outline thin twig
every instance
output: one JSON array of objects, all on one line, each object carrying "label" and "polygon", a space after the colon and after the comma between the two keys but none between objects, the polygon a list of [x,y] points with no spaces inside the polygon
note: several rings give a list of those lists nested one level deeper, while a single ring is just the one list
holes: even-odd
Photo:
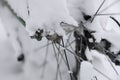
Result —
[{"label": "thin twig", "polygon": [[58,54],[62,55],[61,56],[61,57],[66,65],[67,66],[66,60],[65,60],[63,55],[62,54],[60,50],[60,48],[58,48],[58,47],[54,42],[54,44],[58,51]]},{"label": "thin twig", "polygon": [[3,1],[5,1],[3,2],[7,5],[6,6],[10,11],[16,18],[25,28],[26,24],[26,23],[22,17],[18,16],[16,12],[14,12],[14,11],[10,5],[6,0],[1,0]]},{"label": "thin twig", "polygon": [[118,77],[119,74],[116,69],[113,65],[111,61],[108,57],[107,55],[106,57],[107,59],[110,64],[117,75]]},{"label": "thin twig", "polygon": [[47,47],[47,46],[52,44],[52,42],[47,44],[34,49],[35,53],[36,52],[46,47]]},{"label": "thin twig", "polygon": [[93,67],[94,71],[95,70],[103,76],[109,80],[113,80],[107,76],[107,75],[103,73],[99,70],[97,68]]},{"label": "thin twig", "polygon": [[73,52],[75,52],[75,51],[71,45],[71,44],[68,40],[68,44]]},{"label": "thin twig", "polygon": [[64,47],[60,44],[59,43],[60,46],[72,54],[76,57],[79,62],[83,61],[83,59],[70,50],[65,47]]},{"label": "thin twig", "polygon": [[117,0],[113,2],[105,8],[98,13],[102,13],[108,9],[116,4],[118,4],[120,0]]},{"label": "thin twig", "polygon": [[111,19],[116,22],[119,27],[120,27],[120,24],[114,17],[110,16]]},{"label": "thin twig", "polygon": [[[71,71],[69,63],[66,52],[65,48],[64,51],[63,49],[65,57],[67,64],[68,70]],[[70,76],[71,80],[73,80],[72,73],[70,73]],[[62,42],[63,48],[65,46],[64,43],[63,39],[62,38]]]},{"label": "thin twig", "polygon": [[96,12],[93,16],[92,20],[91,21],[92,23],[94,19],[97,14],[102,7],[105,2],[105,0],[103,0],[103,1]]},{"label": "thin twig", "polygon": [[[44,77],[44,73],[45,71],[46,65],[48,54],[49,45],[48,44],[46,50],[45,59],[43,65],[42,73],[41,77]],[[46,43],[49,44],[49,41]]]},{"label": "thin twig", "polygon": [[26,0],[27,9],[28,15],[29,17],[30,15],[29,3],[28,0]]},{"label": "thin twig", "polygon": [[60,74],[60,80],[62,80],[62,77],[60,69],[60,65],[59,58],[59,53],[57,57],[57,54],[54,44],[52,44],[54,52],[56,58],[57,64],[57,71],[56,76],[56,80],[58,79],[58,74]]},{"label": "thin twig", "polygon": [[116,16],[120,15],[120,13],[109,13],[99,14],[99,13],[95,16],[107,16],[114,15],[118,15]]}]

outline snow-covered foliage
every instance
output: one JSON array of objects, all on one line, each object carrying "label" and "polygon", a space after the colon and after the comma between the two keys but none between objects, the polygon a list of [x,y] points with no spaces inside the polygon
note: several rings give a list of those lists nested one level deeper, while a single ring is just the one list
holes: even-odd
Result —
[{"label": "snow-covered foliage", "polygon": [[[80,80],[120,80],[120,67],[115,65],[113,62],[117,59],[119,60],[119,57],[116,57],[116,54],[120,51],[120,47],[119,43],[120,39],[120,25],[117,24],[114,19],[116,19],[119,23],[120,15],[115,15],[120,12],[119,8],[120,6],[120,0],[4,0],[0,0],[0,41],[1,45],[0,48],[0,52],[5,54],[0,56],[0,63],[4,65],[0,65],[0,79],[3,80],[60,80],[72,80],[71,75],[74,76],[73,80],[77,78]],[[87,58],[87,61],[84,61],[84,57],[78,56],[75,41],[79,40],[84,42],[77,45],[82,45],[83,51],[79,49],[78,53],[83,52]],[[88,43],[94,43],[94,39],[86,37],[84,30],[88,30],[88,31],[95,39],[95,45],[91,47]],[[105,50],[104,48],[106,45],[104,41],[102,42],[103,38],[110,43],[109,49]],[[39,41],[34,40],[29,37],[36,35],[40,38]],[[106,52],[111,54],[114,53],[116,59],[112,59]],[[19,18],[21,18],[25,23],[25,25],[21,25]],[[77,73],[76,65],[81,66]],[[71,33],[76,31],[78,35],[78,39],[74,33]],[[83,62],[80,64],[75,63],[80,60],[79,59]],[[80,36],[84,37],[82,41]],[[54,37],[56,39],[50,39]],[[86,39],[88,40],[86,45]],[[23,55],[21,59],[21,53]],[[20,60],[17,61],[18,57]],[[55,35],[51,37],[54,33]],[[42,36],[42,39],[39,37]],[[61,35],[63,38],[62,40]]]},{"label": "snow-covered foliage", "polygon": [[[21,2],[16,1],[16,2],[13,0],[8,0],[12,6],[12,7],[16,7],[12,9],[19,14],[18,15],[18,16],[20,15],[20,17],[24,19],[26,23],[26,29],[31,37],[32,36],[33,36],[38,29],[42,29],[46,32],[55,32],[60,35],[64,36],[65,34],[65,33],[61,27],[60,23],[62,22],[76,26],[78,26],[77,22],[71,17],[69,12],[67,8],[67,1],[65,0],[57,0],[59,1],[54,0],[50,1],[46,0],[42,1],[44,0],[33,0],[35,1],[31,0],[18,0]],[[24,14],[29,13],[26,15]],[[20,14],[21,12],[23,14]],[[40,16],[35,16],[38,15]]]},{"label": "snow-covered foliage", "polygon": [[[24,27],[16,18],[10,11],[6,6],[2,6],[1,4],[1,9],[0,13],[1,13],[0,15],[2,19],[2,21],[5,27],[5,29],[8,34],[8,36],[7,41],[3,42],[6,44],[2,44],[0,45],[4,45],[8,46],[7,48],[6,46],[6,51],[9,51],[4,55],[6,59],[7,54],[11,53],[9,54],[11,55],[10,58],[14,58],[15,63],[12,61],[10,61],[10,63],[14,63],[12,68],[17,65],[18,66],[23,70],[17,74],[19,76],[17,77],[24,78],[19,80],[21,80],[25,79],[26,80],[30,80],[36,79],[34,80],[39,80],[39,78],[45,80],[49,78],[51,80],[56,80],[56,76],[57,66],[56,58],[54,56],[52,45],[50,45],[49,54],[49,55],[46,60],[45,58],[46,56],[46,49],[45,45],[47,45],[47,39],[42,39],[42,41],[38,42],[36,40],[32,40],[29,36]],[[61,73],[63,74],[62,78],[68,80],[69,78],[67,68],[65,65],[65,64],[63,61],[60,63],[62,67],[61,68]],[[17,59],[19,55],[20,55],[23,54],[25,55],[25,65],[24,62],[17,62]],[[11,73],[7,75],[16,79],[14,80],[17,80],[16,77],[11,75],[13,73],[9,72]],[[71,56],[71,60],[73,58],[72,62],[75,63],[73,60],[74,60],[74,57],[70,55],[67,56]],[[11,48],[12,47],[14,48],[10,51],[8,50],[9,48],[9,46],[9,44]],[[9,78],[6,78],[6,80],[9,80]],[[0,64],[4,63],[4,59],[3,62]],[[1,53],[5,53],[4,51]],[[73,65],[74,67],[74,64],[70,64]],[[0,49],[1,51],[2,49],[2,48]],[[10,40],[11,42],[8,41]],[[45,67],[45,72],[44,70]],[[42,46],[42,50],[41,48]]]}]

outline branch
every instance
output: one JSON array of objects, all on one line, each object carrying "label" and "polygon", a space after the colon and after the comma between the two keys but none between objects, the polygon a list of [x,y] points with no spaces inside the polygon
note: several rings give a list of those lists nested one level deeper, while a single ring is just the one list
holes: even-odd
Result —
[{"label": "branch", "polygon": [[17,15],[13,10],[7,1],[3,0],[6,6],[17,19],[25,28],[26,24],[23,18],[22,18],[18,16]]},{"label": "branch", "polygon": [[120,27],[120,24],[114,17],[110,16],[111,19],[116,22],[119,27]]}]

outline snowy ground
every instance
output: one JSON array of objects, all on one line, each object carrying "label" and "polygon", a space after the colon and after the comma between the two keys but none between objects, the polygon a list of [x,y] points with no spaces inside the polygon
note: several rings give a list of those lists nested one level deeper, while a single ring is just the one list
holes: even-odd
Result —
[{"label": "snowy ground", "polygon": [[11,43],[7,40],[3,40],[5,41],[0,41],[0,79],[3,80],[24,80],[23,77],[24,79],[22,72],[22,65],[16,61],[14,56],[13,56],[15,52],[14,51],[14,50],[11,45]]},{"label": "snowy ground", "polygon": [[[12,47],[11,42],[10,44],[9,40],[3,40],[5,41],[0,41],[0,55],[1,53],[0,58],[0,80],[30,80],[30,79],[26,79],[23,69],[23,64],[16,61],[16,58],[13,56],[14,54],[15,53],[13,48]],[[87,80],[91,79],[92,80],[96,80],[96,76],[97,78],[97,80],[120,80],[119,75],[116,74],[113,68],[107,60],[106,57],[101,54],[100,54],[95,51],[95,53],[93,50],[92,54],[94,53],[93,57],[93,61],[92,64],[88,62],[82,62],[81,68],[80,79],[81,80]],[[49,79],[47,78],[53,76],[54,75],[49,74],[47,74],[46,78],[45,80]],[[120,67],[116,67],[118,66],[115,67],[118,73],[120,74]],[[30,73],[29,76],[31,79],[32,80],[34,80],[32,79],[38,80],[40,79],[36,79],[35,78],[34,76],[31,77],[31,75]],[[35,73],[37,72],[31,71]],[[104,74],[99,73],[101,72]],[[96,57],[97,59],[97,60],[95,59]],[[34,74],[32,74],[33,76]],[[52,75],[50,76],[48,75]]]}]

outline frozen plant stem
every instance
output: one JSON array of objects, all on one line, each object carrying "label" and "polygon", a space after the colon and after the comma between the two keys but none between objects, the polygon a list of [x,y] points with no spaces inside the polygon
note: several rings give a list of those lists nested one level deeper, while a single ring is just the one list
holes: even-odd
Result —
[{"label": "frozen plant stem", "polygon": [[[58,79],[58,73],[60,76],[60,80],[62,80],[62,75],[60,74],[62,74],[60,70],[60,65],[62,58],[59,60],[60,56],[59,58],[59,52],[57,55],[56,49],[54,43],[52,44],[55,56],[57,63],[57,69],[56,76],[56,80]],[[60,48],[59,46],[58,50]]]},{"label": "frozen plant stem", "polygon": [[113,2],[105,8],[99,12],[101,13],[105,12],[105,11],[114,6],[114,5],[119,3],[120,1],[120,0],[116,0]]},{"label": "frozen plant stem", "polygon": [[29,4],[28,0],[26,0],[27,9],[28,13],[28,16],[30,16]]},{"label": "frozen plant stem", "polygon": [[112,67],[118,77],[119,75],[119,74],[114,66],[109,58],[107,56],[105,57],[109,60],[108,61]]},{"label": "frozen plant stem", "polygon": [[111,19],[116,22],[119,27],[120,27],[120,24],[114,17],[110,16]]},{"label": "frozen plant stem", "polygon": [[101,3],[101,4],[97,11],[96,12],[93,16],[93,17],[91,21],[92,23],[94,19],[97,14],[102,7],[105,2],[105,0]]},{"label": "frozen plant stem", "polygon": [[70,50],[65,47],[63,47],[63,46],[59,44],[62,48],[66,48],[64,49],[66,50],[75,56],[76,58],[79,62],[82,61],[83,61],[83,59]]},{"label": "frozen plant stem", "polygon": [[45,59],[43,65],[42,73],[41,77],[44,77],[44,75],[46,67],[47,60],[49,47],[49,42],[48,40],[46,50]]},{"label": "frozen plant stem", "polygon": [[4,0],[3,1],[7,7],[16,18],[25,28],[26,24],[27,23],[23,20],[24,19],[18,16],[17,15],[13,10],[9,4]]},{"label": "frozen plant stem", "polygon": [[109,80],[113,80],[110,78],[105,74],[96,68],[94,67],[93,69],[95,70],[103,76]]},{"label": "frozen plant stem", "polygon": [[55,46],[58,51],[58,55],[59,53],[64,62],[67,67],[66,59],[65,61],[63,54],[62,56],[62,54],[60,50],[60,46],[59,48],[56,44],[52,44],[55,45]]},{"label": "frozen plant stem", "polygon": [[120,15],[120,13],[106,13],[104,14],[98,14],[95,16],[107,16],[114,15],[118,15],[116,16]]},{"label": "frozen plant stem", "polygon": [[[67,64],[68,70],[71,71],[69,63],[66,52],[65,48],[64,51],[64,52]],[[75,80],[73,75],[72,74],[71,72],[70,75],[71,80]],[[64,43],[63,39],[62,38],[62,42],[63,48],[65,46]]]}]

